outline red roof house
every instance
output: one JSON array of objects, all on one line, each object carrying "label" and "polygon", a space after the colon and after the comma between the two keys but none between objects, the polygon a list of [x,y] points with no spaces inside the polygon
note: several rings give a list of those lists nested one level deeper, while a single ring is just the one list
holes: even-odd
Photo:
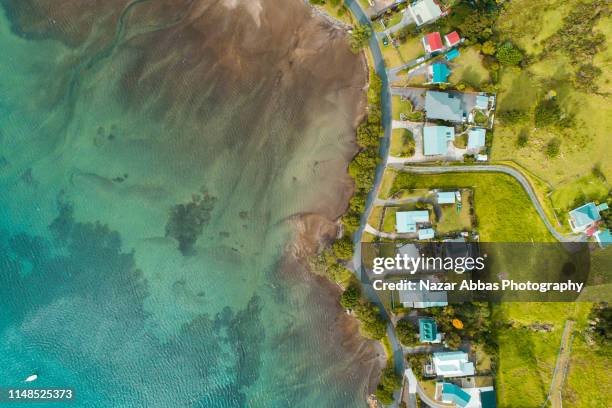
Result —
[{"label": "red roof house", "polygon": [[443,47],[440,34],[439,32],[435,32],[425,35],[422,40],[426,51],[430,53],[441,50]]},{"label": "red roof house", "polygon": [[453,31],[445,36],[445,39],[447,46],[451,47],[459,43],[461,39],[459,35],[456,31]]}]

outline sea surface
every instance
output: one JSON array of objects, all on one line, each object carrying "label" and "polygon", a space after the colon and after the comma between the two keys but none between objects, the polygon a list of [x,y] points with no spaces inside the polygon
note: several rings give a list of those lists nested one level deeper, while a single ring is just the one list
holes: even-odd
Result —
[{"label": "sea surface", "polygon": [[36,387],[69,387],[75,389],[75,407],[363,407],[368,378],[364,361],[373,357],[368,345],[355,338],[355,330],[335,330],[348,324],[333,299],[334,290],[289,258],[288,248],[298,245],[294,227],[306,213],[326,223],[342,212],[351,190],[345,167],[354,151],[353,128],[362,110],[365,77],[362,60],[348,51],[343,33],[313,18],[302,1],[121,1],[93,2],[0,0],[0,387],[20,387],[27,376],[37,373]]}]

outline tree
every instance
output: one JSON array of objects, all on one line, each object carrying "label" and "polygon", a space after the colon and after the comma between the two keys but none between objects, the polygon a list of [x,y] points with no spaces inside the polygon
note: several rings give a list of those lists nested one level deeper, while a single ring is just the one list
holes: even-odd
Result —
[{"label": "tree", "polygon": [[590,330],[596,342],[601,346],[608,347],[612,345],[612,310],[607,303],[601,303],[593,306],[588,318],[591,322],[591,326]]},{"label": "tree", "polygon": [[551,139],[549,142],[546,146],[546,154],[549,158],[553,158],[559,155],[560,151],[561,140],[560,139],[555,137],[555,138]]},{"label": "tree", "polygon": [[377,307],[371,303],[359,303],[354,309],[357,317],[361,323],[361,329],[366,336],[376,340],[380,340],[384,337],[386,330],[386,324]]},{"label": "tree", "polygon": [[353,255],[353,245],[352,241],[349,236],[345,236],[335,241],[333,245],[332,244],[332,249],[336,257],[340,259],[350,259]]},{"label": "tree", "polygon": [[370,26],[366,24],[356,25],[352,30],[350,34],[350,38],[349,42],[352,51],[356,53],[367,45],[370,38],[372,34]]},{"label": "tree", "polygon": [[399,320],[396,326],[396,330],[397,336],[399,340],[403,345],[408,346],[414,346],[417,342],[417,332],[415,327],[410,321],[406,320]]},{"label": "tree", "polygon": [[534,122],[537,127],[546,127],[556,125],[560,125],[563,113],[560,107],[555,98],[551,98],[549,99],[545,99],[539,102],[535,110]]},{"label": "tree", "polygon": [[385,405],[389,405],[393,403],[393,392],[401,387],[401,377],[396,374],[392,366],[388,366],[383,370],[380,382],[377,387],[375,394],[378,400]]},{"label": "tree", "polygon": [[517,138],[517,146],[521,148],[527,146],[529,137],[529,134],[527,129],[523,128],[524,129],[521,129]]},{"label": "tree", "polygon": [[495,43],[489,40],[482,44],[481,48],[481,52],[486,55],[493,55],[495,54],[497,49],[496,48]]},{"label": "tree", "polygon": [[452,349],[456,349],[460,347],[461,343],[461,339],[460,335],[456,332],[454,331],[450,331],[452,332],[445,333],[445,335],[444,340],[448,347]]},{"label": "tree", "polygon": [[343,292],[340,298],[340,304],[346,309],[354,309],[358,304],[360,300],[361,294],[360,288],[356,283],[351,283]]},{"label": "tree", "polygon": [[515,66],[519,64],[523,59],[523,55],[519,49],[514,46],[511,42],[506,42],[500,46],[497,50],[496,57],[501,64],[511,66]]}]

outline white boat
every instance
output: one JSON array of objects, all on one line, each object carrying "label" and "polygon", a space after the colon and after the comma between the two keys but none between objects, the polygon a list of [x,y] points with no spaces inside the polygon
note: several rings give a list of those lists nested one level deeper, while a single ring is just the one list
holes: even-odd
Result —
[{"label": "white boat", "polygon": [[32,382],[36,380],[37,380],[38,376],[35,374],[33,374],[29,376],[23,381],[28,382]]}]

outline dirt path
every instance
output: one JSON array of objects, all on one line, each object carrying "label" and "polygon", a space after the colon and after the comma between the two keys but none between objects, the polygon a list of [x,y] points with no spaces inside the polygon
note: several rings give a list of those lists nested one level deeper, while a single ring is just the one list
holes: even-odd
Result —
[{"label": "dirt path", "polygon": [[576,322],[572,320],[567,320],[565,324],[558,356],[549,391],[547,398],[542,407],[546,407],[549,400],[551,408],[562,408],[562,392],[569,364],[571,353],[571,346],[573,339],[573,328]]}]

